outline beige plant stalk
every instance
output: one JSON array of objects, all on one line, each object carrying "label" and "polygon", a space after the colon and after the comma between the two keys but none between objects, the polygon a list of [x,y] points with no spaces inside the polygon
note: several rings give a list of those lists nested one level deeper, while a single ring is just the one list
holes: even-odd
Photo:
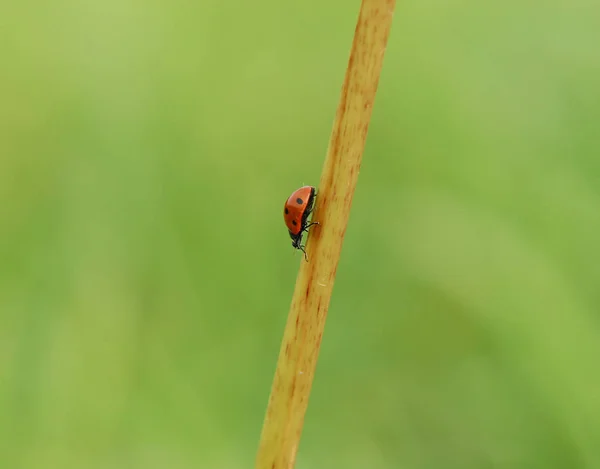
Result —
[{"label": "beige plant stalk", "polygon": [[302,261],[284,334],[261,437],[256,463],[256,469],[293,469],[312,384],[337,268],[359,171],[393,15],[396,0],[363,0],[360,11],[347,69],[325,163],[317,194],[312,220],[321,223],[311,228],[307,245],[308,262]]}]

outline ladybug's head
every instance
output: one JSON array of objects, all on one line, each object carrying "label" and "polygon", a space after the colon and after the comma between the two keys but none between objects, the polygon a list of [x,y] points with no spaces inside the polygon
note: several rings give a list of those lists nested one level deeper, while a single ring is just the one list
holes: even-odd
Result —
[{"label": "ladybug's head", "polygon": [[290,235],[292,239],[292,246],[296,249],[301,250],[304,254],[304,255],[307,260],[307,257],[305,249],[300,243],[301,243],[302,236],[300,235],[292,235],[290,232]]},{"label": "ladybug's head", "polygon": [[299,245],[302,237],[302,233],[299,233],[295,234],[290,231],[289,232],[290,237],[292,240],[292,245],[294,248],[298,248]]}]

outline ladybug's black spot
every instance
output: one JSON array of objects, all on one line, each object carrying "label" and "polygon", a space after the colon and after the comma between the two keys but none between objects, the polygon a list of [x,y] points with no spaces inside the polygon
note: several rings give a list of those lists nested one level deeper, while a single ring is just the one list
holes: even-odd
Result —
[{"label": "ladybug's black spot", "polygon": [[297,197],[296,202],[300,205],[302,205],[304,203],[303,200],[304,199],[298,198]]},{"label": "ladybug's black spot", "polygon": [[285,208],[285,214],[287,215],[289,212],[287,208]]},{"label": "ladybug's black spot", "polygon": [[296,220],[293,220],[292,223],[295,227],[297,224]]}]

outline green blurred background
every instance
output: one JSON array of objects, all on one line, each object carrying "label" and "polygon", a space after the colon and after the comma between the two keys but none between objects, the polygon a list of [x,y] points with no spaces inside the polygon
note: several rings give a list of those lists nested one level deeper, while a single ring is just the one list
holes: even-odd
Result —
[{"label": "green blurred background", "polygon": [[[318,184],[360,1],[246,2],[140,0],[3,2],[0,6],[0,468],[5,469],[125,469],[252,468],[283,329],[301,255],[293,250],[282,219],[282,204],[302,184]],[[600,4],[584,0],[510,0],[503,2],[412,0],[398,3],[298,458],[297,469],[361,469],[600,468],[600,252]]]}]

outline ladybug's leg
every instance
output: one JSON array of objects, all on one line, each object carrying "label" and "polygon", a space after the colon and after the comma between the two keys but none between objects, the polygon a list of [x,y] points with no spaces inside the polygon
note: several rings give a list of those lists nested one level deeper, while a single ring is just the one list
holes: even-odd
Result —
[{"label": "ladybug's leg", "polygon": [[306,225],[302,231],[304,232],[305,231],[307,232],[309,227],[313,226],[314,225],[320,225],[320,223],[318,222],[313,222],[309,223],[307,226]]},{"label": "ladybug's leg", "polygon": [[305,260],[308,261],[308,258],[305,250],[305,246],[299,245],[298,249],[300,249],[304,254]]}]

